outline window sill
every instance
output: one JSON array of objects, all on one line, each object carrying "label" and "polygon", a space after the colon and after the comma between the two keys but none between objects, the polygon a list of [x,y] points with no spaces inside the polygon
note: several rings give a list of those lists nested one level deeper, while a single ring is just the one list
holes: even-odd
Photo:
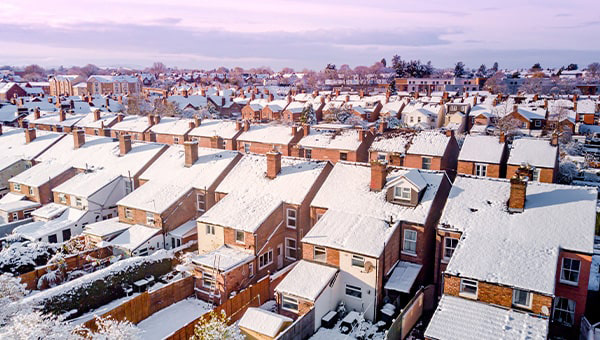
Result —
[{"label": "window sill", "polygon": [[467,299],[477,300],[477,298],[478,298],[476,294],[473,294],[461,292],[459,294],[460,297],[468,298]]},{"label": "window sill", "polygon": [[532,308],[532,306],[523,305],[515,304],[517,303],[512,303],[512,307],[519,309],[524,310],[530,311]]},{"label": "window sill", "polygon": [[443,258],[441,261],[442,264],[448,264],[450,260],[450,258]]},{"label": "window sill", "polygon": [[401,254],[404,255],[415,257],[418,257],[417,253],[407,252],[405,251],[401,251]]},{"label": "window sill", "polygon": [[578,287],[578,282],[574,282],[563,280],[558,281],[562,284],[574,287]]},{"label": "window sill", "polygon": [[288,308],[282,306],[281,309],[285,311],[291,312],[297,314],[298,314],[298,310],[296,310]]}]

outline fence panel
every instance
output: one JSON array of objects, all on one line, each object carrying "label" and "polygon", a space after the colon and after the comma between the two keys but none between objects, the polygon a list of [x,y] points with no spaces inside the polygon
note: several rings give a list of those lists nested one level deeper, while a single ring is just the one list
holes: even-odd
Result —
[{"label": "fence panel", "polygon": [[404,339],[421,317],[424,311],[428,311],[433,308],[434,296],[434,291],[435,287],[432,285],[420,288],[412,299],[407,304],[397,317],[392,323],[386,334],[386,339],[391,340],[397,340]]},{"label": "fence panel", "polygon": [[302,340],[307,338],[314,334],[315,316],[315,310],[313,307],[308,313],[300,317],[295,321],[276,338],[278,340],[293,340],[298,339]]}]

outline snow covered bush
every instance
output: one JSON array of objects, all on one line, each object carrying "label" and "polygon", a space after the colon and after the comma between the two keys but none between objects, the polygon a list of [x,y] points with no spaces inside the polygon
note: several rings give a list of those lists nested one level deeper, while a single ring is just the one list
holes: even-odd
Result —
[{"label": "snow covered bush", "polygon": [[15,242],[0,251],[0,272],[7,272],[19,275],[31,271],[37,266],[46,264],[49,258],[51,258],[57,251],[56,246],[51,244],[40,242]]},{"label": "snow covered bush", "polygon": [[15,303],[23,299],[27,292],[24,284],[22,284],[20,278],[7,274],[2,274],[0,277],[0,328],[6,324],[13,315],[21,311],[26,307]]},{"label": "snow covered bush", "polygon": [[242,340],[246,338],[241,333],[238,327],[234,325],[228,326],[230,319],[226,316],[225,311],[222,310],[220,314],[212,310],[208,317],[196,325],[193,337],[192,335],[191,340],[204,340],[223,339]]},{"label": "snow covered bush", "polygon": [[558,181],[562,184],[570,184],[573,180],[575,178],[579,175],[579,172],[577,167],[573,162],[569,161],[562,161],[559,165]]},{"label": "snow covered bush", "polygon": [[97,331],[88,333],[86,338],[93,340],[115,340],[113,339],[121,340],[130,339],[132,340],[141,339],[142,330],[127,320],[123,321],[119,321],[108,317],[106,318],[97,318],[96,323]]}]

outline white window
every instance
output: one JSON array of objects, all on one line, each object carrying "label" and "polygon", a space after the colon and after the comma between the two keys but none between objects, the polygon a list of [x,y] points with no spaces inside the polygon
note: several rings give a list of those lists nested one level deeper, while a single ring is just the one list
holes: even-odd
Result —
[{"label": "white window", "polygon": [[21,185],[18,183],[13,183],[13,187],[14,191],[21,191]]},{"label": "white window", "polygon": [[422,157],[422,169],[427,169],[425,170],[431,169],[432,158],[428,157]]},{"label": "white window", "polygon": [[465,296],[473,298],[477,298],[478,288],[478,282],[475,280],[466,279],[462,278],[460,282],[460,294],[461,296]]},{"label": "white window", "polygon": [[80,208],[83,207],[82,199],[79,197],[75,197],[75,206]]},{"label": "white window", "polygon": [[452,256],[455,250],[458,243],[458,239],[450,237],[445,237],[444,244],[444,256],[443,256],[445,260],[449,260]]},{"label": "white window", "polygon": [[487,174],[487,165],[485,164],[476,164],[475,167],[475,175],[485,177]]},{"label": "white window", "polygon": [[177,137],[173,137],[173,143],[175,144],[179,144],[179,138]]},{"label": "white window", "polygon": [[284,295],[282,295],[282,304],[281,306],[283,310],[285,310],[293,312],[298,312],[298,300],[294,298]]},{"label": "white window", "polygon": [[18,212],[13,212],[12,215],[13,222],[15,220],[18,220]]},{"label": "white window", "polygon": [[34,195],[34,191],[33,187],[29,187],[28,190],[29,191],[29,195]]},{"label": "white window", "polygon": [[416,254],[417,232],[414,230],[405,230],[404,232],[403,251],[406,253],[412,254]]},{"label": "white window", "polygon": [[215,285],[216,280],[213,274],[208,272],[203,272],[202,275],[202,285],[204,288],[213,289]]},{"label": "white window", "polygon": [[355,286],[347,284],[346,283],[345,290],[345,294],[352,297],[359,298],[359,299],[362,298],[362,291],[360,287]]},{"label": "white window", "polygon": [[520,307],[529,308],[531,308],[531,304],[532,300],[531,297],[531,293],[527,291],[518,289],[514,289],[513,292],[513,297],[512,301],[513,305]]},{"label": "white window", "polygon": [[237,243],[245,243],[245,235],[243,231],[236,230],[235,233],[235,238]]},{"label": "white window", "polygon": [[577,285],[578,283],[580,267],[580,261],[578,260],[567,258],[563,258],[561,271],[560,282],[572,285]]},{"label": "white window", "polygon": [[541,169],[537,168],[534,168],[533,171],[533,176],[532,181],[534,181],[539,182],[540,180]]},{"label": "white window", "polygon": [[377,156],[377,160],[382,161],[386,161],[387,154],[386,153],[378,152]]},{"label": "white window", "polygon": [[215,227],[212,225],[208,225],[207,223],[205,230],[206,228],[206,234],[213,235],[215,235]]},{"label": "white window", "polygon": [[150,212],[146,212],[146,219],[147,225],[151,225],[151,226],[155,224],[154,214]]},{"label": "white window", "polygon": [[288,208],[286,212],[286,219],[287,227],[290,228],[295,229],[296,227],[296,220],[297,222],[296,216],[297,212],[296,209],[290,208]]},{"label": "white window", "polygon": [[249,263],[248,266],[249,273],[249,277],[253,277],[254,275],[254,263]]},{"label": "white window", "polygon": [[244,143],[244,152],[246,153],[250,153],[250,144],[248,143]]},{"label": "white window", "polygon": [[66,195],[64,193],[60,193],[58,194],[59,202],[65,204],[66,202]]},{"label": "white window", "polygon": [[220,139],[221,143],[221,149],[226,149],[227,144],[225,139]]},{"label": "white window", "polygon": [[394,198],[400,200],[406,200],[410,201],[411,199],[411,188],[409,187],[395,186],[394,189]]},{"label": "white window", "polygon": [[197,196],[197,210],[200,212],[205,212],[206,210],[205,193],[198,193]]},{"label": "white window", "polygon": [[296,239],[290,238],[286,238],[285,241],[285,254],[286,258],[294,260],[298,259],[297,258],[297,244]]},{"label": "white window", "polygon": [[310,149],[305,149],[305,158],[309,158],[308,159],[312,158],[312,150]]},{"label": "white window", "polygon": [[576,302],[572,300],[560,297],[556,297],[554,303],[553,320],[570,326],[574,323],[574,317]]},{"label": "white window", "polygon": [[352,255],[352,259],[351,262],[352,266],[358,267],[360,268],[364,268],[365,260],[366,259],[362,256],[356,255]]},{"label": "white window", "polygon": [[326,262],[327,257],[326,253],[326,249],[322,247],[319,247],[315,246],[314,249],[314,259],[315,261]]},{"label": "white window", "polygon": [[541,127],[541,121],[539,120],[535,120],[535,127]]},{"label": "white window", "polygon": [[125,217],[128,219],[133,219],[133,215],[131,209],[129,208],[125,208]]},{"label": "white window", "polygon": [[259,257],[259,269],[261,269],[269,265],[273,262],[273,252],[274,251],[270,250],[269,251],[265,253]]}]

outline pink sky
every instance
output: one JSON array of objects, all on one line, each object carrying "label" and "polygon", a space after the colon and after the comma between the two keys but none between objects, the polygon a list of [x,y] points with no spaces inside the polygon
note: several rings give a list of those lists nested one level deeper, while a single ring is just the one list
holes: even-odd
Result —
[{"label": "pink sky", "polygon": [[544,66],[556,66],[572,62],[585,65],[600,58],[600,47],[597,43],[600,35],[599,0],[546,1],[411,1],[383,0],[355,1],[351,0],[315,1],[268,0],[251,2],[237,0],[172,2],[153,0],[54,1],[24,0],[1,0],[0,5],[0,46],[0,63],[22,65],[33,63],[51,66],[93,63],[103,65],[146,66],[157,60],[173,66],[209,68],[221,65],[250,67],[264,65],[279,68],[283,66],[321,68],[328,63],[359,65],[369,65],[383,57],[390,59],[392,55],[430,60],[437,66],[449,66],[460,60],[473,67],[498,61],[501,67],[529,66],[538,60]]}]

